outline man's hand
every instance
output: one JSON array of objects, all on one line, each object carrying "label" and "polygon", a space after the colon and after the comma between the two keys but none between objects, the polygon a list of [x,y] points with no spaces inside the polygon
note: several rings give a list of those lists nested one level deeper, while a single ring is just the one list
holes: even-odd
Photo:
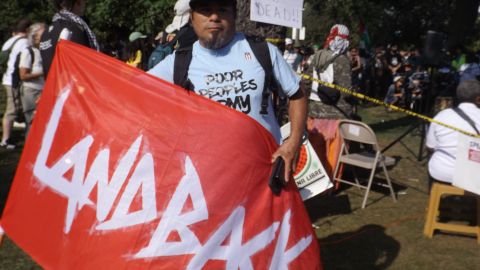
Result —
[{"label": "man's hand", "polygon": [[287,139],[275,152],[272,156],[272,161],[271,159],[272,164],[274,163],[277,158],[277,157],[281,157],[284,161],[285,163],[285,173],[284,178],[287,183],[289,181],[291,176],[294,169],[295,161],[296,154],[300,146],[301,141],[299,140]]},{"label": "man's hand", "polygon": [[307,100],[304,94],[304,92],[301,85],[301,88],[294,95],[289,98],[289,106],[290,128],[290,134],[289,138],[284,141],[282,145],[278,148],[272,156],[272,163],[275,162],[276,158],[280,156],[282,157],[285,163],[285,181],[289,181],[292,174],[294,163],[294,159],[299,148],[301,144],[304,131],[306,123],[307,113]]}]

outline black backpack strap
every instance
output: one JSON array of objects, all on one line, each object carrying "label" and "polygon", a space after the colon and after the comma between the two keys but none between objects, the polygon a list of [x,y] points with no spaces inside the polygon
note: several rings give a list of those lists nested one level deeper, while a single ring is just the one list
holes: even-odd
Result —
[{"label": "black backpack strap", "polygon": [[31,46],[29,46],[28,48],[31,58],[32,68],[33,70],[33,66],[35,59],[35,55],[33,50]]},{"label": "black backpack strap", "polygon": [[247,37],[247,40],[256,58],[262,67],[265,73],[265,80],[262,95],[261,107],[260,114],[264,115],[268,114],[268,100],[270,96],[269,89],[273,81],[273,67],[267,42],[261,39],[254,37]]},{"label": "black backpack strap", "polygon": [[175,53],[173,78],[174,80],[174,84],[191,91],[195,89],[192,83],[188,78],[188,74],[189,68],[192,58],[192,46],[176,50]]},{"label": "black backpack strap", "polygon": [[472,126],[475,131],[476,131],[477,135],[480,135],[480,133],[478,129],[477,129],[475,124],[473,120],[462,110],[458,107],[453,108],[453,110],[462,118]]},{"label": "black backpack strap", "polygon": [[[23,52],[23,49],[22,51],[18,53],[14,63],[14,70],[11,76],[12,76],[12,88],[19,88],[21,82],[20,75],[20,68],[21,56]],[[32,69],[33,69],[34,58],[34,54],[31,46],[28,46],[27,48],[31,57],[31,61]]]}]

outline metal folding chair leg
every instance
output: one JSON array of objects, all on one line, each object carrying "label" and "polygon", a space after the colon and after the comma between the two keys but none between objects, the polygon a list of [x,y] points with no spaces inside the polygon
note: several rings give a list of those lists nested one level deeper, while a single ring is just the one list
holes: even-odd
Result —
[{"label": "metal folding chair leg", "polygon": [[[372,129],[364,123],[358,121],[348,120],[341,120],[338,126],[342,140],[342,145],[338,161],[337,162],[333,179],[338,182],[344,183],[355,186],[362,189],[366,189],[363,199],[362,206],[362,210],[366,206],[369,193],[370,192],[374,176],[378,167],[382,166],[391,195],[394,201],[396,201],[396,197],[385,164],[386,159],[381,153],[376,136]],[[344,164],[369,170],[371,170],[367,185],[363,185],[358,179],[358,178],[354,169],[354,181],[349,181],[341,179],[341,176],[338,176],[338,169],[341,164]],[[356,149],[358,151],[351,151],[345,146],[351,142],[369,147],[367,147]]]},{"label": "metal folding chair leg", "polygon": [[362,204],[362,209],[364,209],[366,205],[367,200],[369,192],[370,191],[373,180],[376,170],[377,169],[373,168],[370,173],[370,174],[364,197]]},{"label": "metal folding chair leg", "polygon": [[382,168],[384,172],[389,189],[392,197],[395,203],[397,201],[395,193],[389,176],[388,172],[384,163],[382,161]]}]

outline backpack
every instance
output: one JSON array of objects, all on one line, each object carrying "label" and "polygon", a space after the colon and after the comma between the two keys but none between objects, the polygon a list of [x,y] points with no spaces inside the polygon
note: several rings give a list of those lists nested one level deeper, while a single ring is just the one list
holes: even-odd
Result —
[{"label": "backpack", "polygon": [[7,70],[8,66],[8,61],[11,53],[15,45],[19,40],[23,38],[24,37],[18,37],[7,50],[4,50],[0,52],[0,75],[4,74]]},{"label": "backpack", "polygon": [[[339,55],[337,54],[332,56],[329,51],[324,49],[317,52],[314,57],[318,59],[319,62],[317,67],[314,67],[313,72],[313,77],[327,83],[333,83],[334,79],[334,71],[333,66],[334,62]],[[312,91],[317,93],[320,99],[324,104],[331,105],[335,105],[339,100],[341,96],[340,92],[328,86],[314,82],[312,85]]]},{"label": "backpack", "polygon": [[[17,88],[19,87],[21,82],[20,75],[20,66],[21,51],[17,56],[14,65],[14,70],[12,74],[12,88]],[[32,59],[31,64],[32,62],[32,67],[35,60],[35,55],[31,46],[27,47],[28,50],[31,58]]]},{"label": "backpack", "polygon": [[[147,68],[150,69],[152,68],[173,52],[175,49],[179,49],[191,46],[197,39],[196,35],[192,27],[188,25],[186,25],[176,32],[175,36],[172,40],[167,43],[158,45],[151,54],[148,60]],[[163,39],[166,39],[166,33],[165,31]]]},{"label": "backpack", "polygon": [[[282,91],[278,91],[279,86],[275,82],[273,78],[273,67],[267,42],[264,40],[259,38],[247,36],[247,40],[256,58],[262,67],[265,73],[265,81],[262,96],[260,114],[264,115],[268,114],[268,99],[270,96],[270,89],[274,94],[281,95]],[[191,60],[192,60],[192,46],[180,49],[175,52],[174,69],[174,84],[190,91],[194,91],[194,87],[192,83],[188,78],[188,72]]]},{"label": "backpack", "polygon": [[173,44],[169,43],[167,44],[161,44],[157,46],[151,54],[148,60],[148,69],[152,68],[165,58],[167,56],[173,52]]}]

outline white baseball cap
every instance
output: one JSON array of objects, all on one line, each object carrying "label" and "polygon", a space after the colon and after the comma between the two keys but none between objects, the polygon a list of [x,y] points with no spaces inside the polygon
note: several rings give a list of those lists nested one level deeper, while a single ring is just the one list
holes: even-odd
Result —
[{"label": "white baseball cap", "polygon": [[393,80],[394,84],[395,83],[398,81],[403,80],[403,77],[401,76],[395,76]]},{"label": "white baseball cap", "polygon": [[129,36],[129,41],[132,42],[138,39],[148,38],[147,37],[147,36],[141,33],[136,31],[137,32],[132,32]]},{"label": "white baseball cap", "polygon": [[285,45],[289,45],[293,44],[293,40],[290,38],[285,38]]},{"label": "white baseball cap", "polygon": [[175,5],[174,8],[175,12],[175,16],[171,24],[167,26],[165,30],[167,33],[171,33],[178,30],[184,26],[189,22],[190,10],[190,6],[189,4],[190,0],[178,0]]}]

